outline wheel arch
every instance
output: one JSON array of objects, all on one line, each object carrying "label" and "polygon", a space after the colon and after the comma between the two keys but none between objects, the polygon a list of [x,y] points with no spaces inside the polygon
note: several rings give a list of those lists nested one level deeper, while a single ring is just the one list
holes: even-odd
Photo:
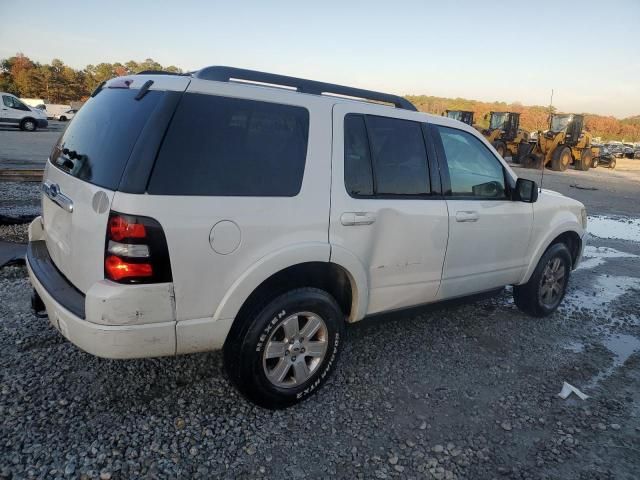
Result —
[{"label": "wheel arch", "polygon": [[519,284],[523,284],[527,282],[533,273],[540,259],[551,246],[558,243],[565,243],[570,250],[572,262],[572,268],[575,268],[582,251],[583,245],[583,238],[580,234],[581,228],[577,223],[560,224],[551,231],[537,247],[530,263],[524,276]]},{"label": "wheel arch", "polygon": [[238,319],[255,305],[273,296],[294,288],[309,287],[321,288],[332,294],[344,312],[348,322],[352,322],[363,317],[366,309],[366,300],[362,292],[366,292],[366,285],[362,285],[363,272],[354,272],[348,262],[330,259],[331,252],[328,244],[291,247],[261,259],[244,272],[228,290],[214,313],[214,321],[226,319]]}]

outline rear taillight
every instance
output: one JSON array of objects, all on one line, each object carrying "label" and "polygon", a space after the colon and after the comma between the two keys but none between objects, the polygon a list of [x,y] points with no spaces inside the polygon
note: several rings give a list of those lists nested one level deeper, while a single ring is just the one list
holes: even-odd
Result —
[{"label": "rear taillight", "polygon": [[151,283],[172,282],[172,277],[168,251],[165,235],[159,223],[152,218],[118,213],[112,211],[109,217],[105,247],[105,259],[104,266],[105,278],[120,283]]}]

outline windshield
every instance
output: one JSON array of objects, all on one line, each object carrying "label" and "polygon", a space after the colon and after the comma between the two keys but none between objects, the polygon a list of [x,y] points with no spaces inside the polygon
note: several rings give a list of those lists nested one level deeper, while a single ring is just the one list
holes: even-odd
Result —
[{"label": "windshield", "polygon": [[142,99],[135,100],[138,90],[104,88],[94,97],[89,99],[82,109],[76,113],[75,117],[54,148],[50,158],[54,166],[81,180],[112,190],[116,189],[139,134],[164,93],[157,91],[148,91]]},{"label": "windshield", "polygon": [[462,113],[459,111],[448,111],[447,113],[447,117],[456,120],[461,121],[462,117]]},{"label": "windshield", "polygon": [[553,115],[551,120],[550,131],[555,133],[565,131],[572,119],[572,115]]},{"label": "windshield", "polygon": [[494,129],[503,129],[506,122],[508,118],[508,113],[492,113],[491,115],[490,126],[489,128],[493,130]]}]

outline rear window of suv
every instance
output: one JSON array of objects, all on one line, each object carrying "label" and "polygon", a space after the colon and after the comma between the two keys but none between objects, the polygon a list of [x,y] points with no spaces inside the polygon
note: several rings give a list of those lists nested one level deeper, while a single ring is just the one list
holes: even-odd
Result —
[{"label": "rear window of suv", "polygon": [[79,179],[112,190],[116,190],[136,141],[151,114],[157,105],[164,92],[150,91],[140,100],[134,99],[139,90],[105,88],[87,102],[78,112],[54,148],[50,158],[53,165]]},{"label": "rear window of suv", "polygon": [[150,194],[169,195],[232,196],[295,196],[300,192],[306,160],[309,126],[309,113],[304,107],[202,94],[188,93],[180,101],[159,152],[147,189]]}]

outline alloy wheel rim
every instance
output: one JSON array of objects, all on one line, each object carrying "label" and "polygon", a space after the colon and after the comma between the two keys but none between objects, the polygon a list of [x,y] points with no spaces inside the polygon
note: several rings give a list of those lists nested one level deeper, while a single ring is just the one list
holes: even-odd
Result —
[{"label": "alloy wheel rim", "polygon": [[281,388],[292,388],[303,384],[317,372],[326,355],[328,344],[328,331],[325,321],[317,314],[310,312],[298,312],[287,317],[274,328],[268,338],[262,355],[264,372],[267,379],[274,385]]},{"label": "alloy wheel rim", "polygon": [[33,122],[28,121],[26,122],[25,123],[25,127],[27,130],[31,130],[35,127],[34,126]]},{"label": "alloy wheel rim", "polygon": [[563,293],[566,275],[566,267],[563,261],[558,257],[553,257],[547,264],[544,269],[540,284],[539,293],[539,299],[542,304],[549,308],[555,307],[559,302]]}]

